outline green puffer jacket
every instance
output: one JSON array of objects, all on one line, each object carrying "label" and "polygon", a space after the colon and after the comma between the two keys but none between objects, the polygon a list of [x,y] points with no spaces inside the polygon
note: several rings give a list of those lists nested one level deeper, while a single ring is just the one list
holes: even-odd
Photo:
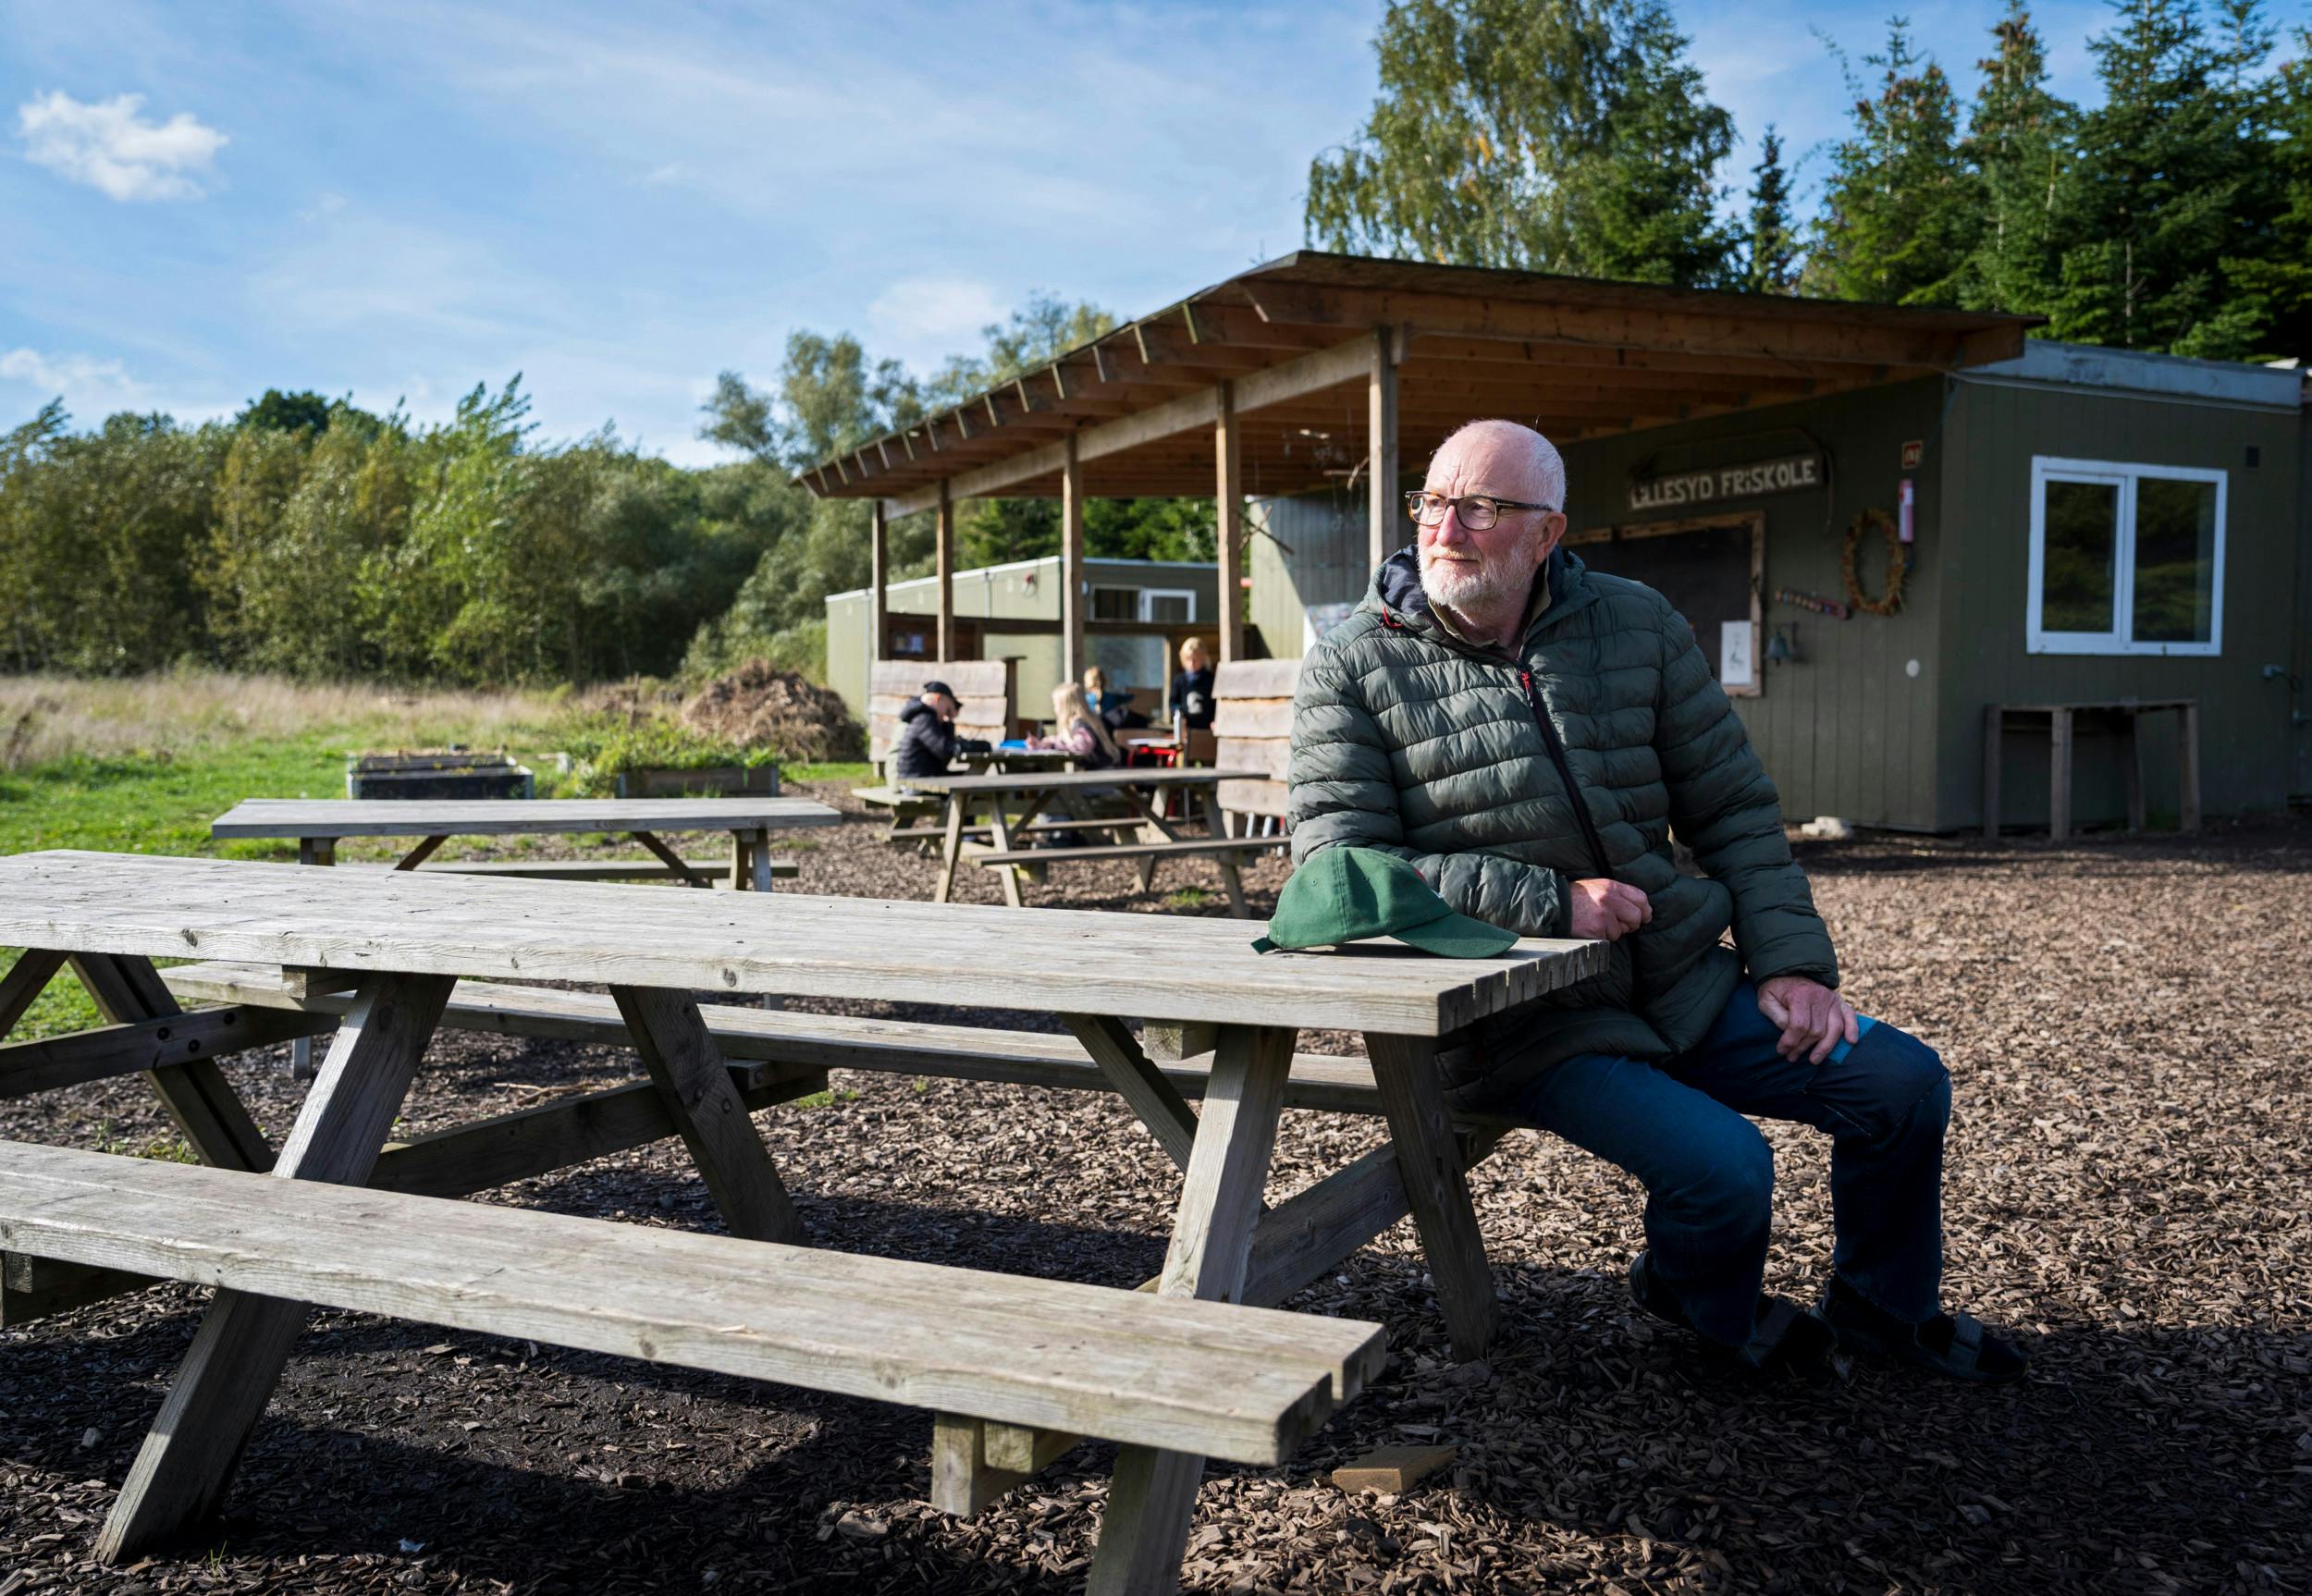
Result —
[{"label": "green puffer jacket", "polygon": [[[1837,986],[1836,954],[1784,836],[1778,797],[1684,620],[1650,587],[1586,570],[1562,547],[1547,562],[1549,601],[1527,630],[1519,657],[1472,648],[1443,630],[1430,611],[1409,546],[1384,563],[1359,610],[1314,645],[1298,676],[1289,767],[1289,820],[1296,864],[1336,844],[1377,847],[1408,858],[1457,910],[1530,936],[1568,936],[1570,880],[1608,875],[1649,893],[1654,920],[1613,947],[1609,971],[1481,1026],[1473,1063],[1446,1083],[1463,1106],[1497,1106],[1556,1062],[1583,1051],[1659,1060],[1697,1044],[1746,970],[1755,981],[1790,973]],[[1668,836],[1673,827],[1707,878],[1682,877],[1674,866]]]}]

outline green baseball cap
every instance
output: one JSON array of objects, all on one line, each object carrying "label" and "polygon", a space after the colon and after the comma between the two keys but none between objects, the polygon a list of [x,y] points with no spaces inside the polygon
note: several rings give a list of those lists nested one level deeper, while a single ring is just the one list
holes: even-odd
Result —
[{"label": "green baseball cap", "polygon": [[1423,951],[1450,957],[1479,958],[1499,955],[1519,940],[1517,933],[1455,912],[1407,859],[1375,849],[1342,846],[1322,850],[1296,870],[1281,891],[1267,934],[1251,944],[1259,951],[1310,949],[1388,935]]}]

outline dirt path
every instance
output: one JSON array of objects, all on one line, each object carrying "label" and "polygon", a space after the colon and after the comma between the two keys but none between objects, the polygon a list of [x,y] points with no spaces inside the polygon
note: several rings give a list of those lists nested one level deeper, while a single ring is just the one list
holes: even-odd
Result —
[{"label": "dirt path", "polygon": [[[1947,1198],[1950,1297],[2023,1333],[2037,1357],[2030,1382],[1985,1395],[1856,1366],[1819,1389],[1744,1390],[1690,1374],[1676,1337],[1631,1320],[1619,1278],[1639,1234],[1633,1184],[1560,1144],[1521,1136],[1480,1171],[1477,1199],[1507,1307],[1492,1363],[1454,1369],[1403,1227],[1291,1306],[1387,1321],[1395,1355],[1389,1376],[1281,1471],[1216,1469],[1200,1500],[1185,1588],[1217,1590],[2300,1590],[2312,1587],[2312,824],[2270,822],[2197,840],[2004,846],[1872,841],[1807,853],[1858,1002],[1940,1047],[1958,1082]],[[166,1287],[0,1337],[0,1591],[1073,1590],[1094,1531],[1108,1455],[1088,1449],[969,1524],[926,1509],[928,1415],[347,1315],[318,1316],[251,1449],[216,1553],[99,1572],[88,1561],[94,1532],[195,1320],[196,1294]],[[1115,1103],[1086,1097],[855,1076],[825,1106],[778,1111],[760,1121],[816,1236],[835,1247],[1128,1284],[1153,1271],[1177,1177]],[[632,1073],[617,1051],[461,1036],[439,1044],[410,1117],[422,1129]],[[712,1226],[697,1185],[664,1149],[495,1194],[499,1200],[650,1223]],[[0,1136],[129,1149],[167,1140],[167,1125],[133,1081],[0,1106]],[[1825,1149],[1807,1134],[1776,1130],[1781,1187],[1772,1273],[1780,1290],[1811,1294],[1828,1258]],[[925,898],[932,865],[879,845],[865,822],[799,839],[805,890]],[[1399,1500],[1344,1497],[1322,1476],[1371,1444],[1440,1437],[1460,1446],[1457,1468]],[[1371,1139],[1371,1126],[1291,1114],[1280,1144],[1278,1196]],[[1141,911],[1125,866],[1073,866],[1043,898]],[[264,1054],[236,1073],[277,1136],[295,1098]],[[970,901],[998,902],[992,880],[972,872]],[[1166,866],[1168,890],[1209,867]],[[1264,909],[1282,866],[1255,874]]]}]

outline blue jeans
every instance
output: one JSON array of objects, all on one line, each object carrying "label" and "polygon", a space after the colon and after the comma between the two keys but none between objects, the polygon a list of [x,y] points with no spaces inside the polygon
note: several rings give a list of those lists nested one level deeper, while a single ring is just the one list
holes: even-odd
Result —
[{"label": "blue jeans", "polygon": [[1936,1051],[1888,1024],[1873,1024],[1819,1065],[1784,1060],[1775,1050],[1780,1029],[1758,1012],[1756,988],[1745,980],[1701,1042],[1682,1055],[1654,1063],[1600,1054],[1576,1055],[1543,1074],[1516,1099],[1518,1116],[1617,1165],[1644,1184],[1650,1273],[1668,1289],[1704,1337],[1732,1346],[1748,1341],[1763,1281],[1774,1177],[1771,1148],[1746,1113],[1806,1123],[1833,1136],[1831,1180],[1837,1273],[1865,1298],[1904,1321],[1922,1322],[1939,1311],[1942,1148],[1950,1109],[1949,1078]]}]

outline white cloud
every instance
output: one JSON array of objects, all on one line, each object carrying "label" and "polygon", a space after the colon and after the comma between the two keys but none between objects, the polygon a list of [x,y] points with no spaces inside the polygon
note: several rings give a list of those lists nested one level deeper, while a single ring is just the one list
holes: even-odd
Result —
[{"label": "white cloud", "polygon": [[879,346],[904,346],[977,347],[982,327],[1003,320],[1007,307],[988,284],[969,279],[945,276],[906,278],[890,285],[867,308],[868,325]]},{"label": "white cloud", "polygon": [[193,178],[207,173],[228,137],[182,111],[163,124],[141,117],[142,95],[122,94],[106,101],[83,103],[60,91],[27,101],[18,108],[18,131],[27,145],[26,158],[71,180],[85,183],[121,202],[192,199],[204,193]]},{"label": "white cloud", "polygon": [[123,411],[146,411],[153,408],[153,389],[129,375],[121,362],[75,354],[53,356],[21,347],[0,353],[0,379],[27,385],[35,390],[41,402],[60,397],[72,415],[93,420]]}]

